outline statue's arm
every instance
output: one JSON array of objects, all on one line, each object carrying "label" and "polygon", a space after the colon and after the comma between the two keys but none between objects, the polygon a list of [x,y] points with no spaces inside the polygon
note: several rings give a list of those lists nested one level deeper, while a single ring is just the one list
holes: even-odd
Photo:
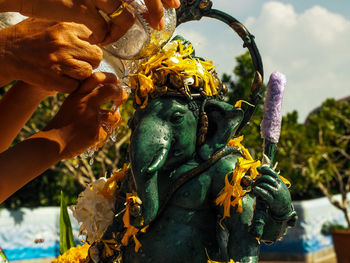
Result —
[{"label": "statue's arm", "polygon": [[277,173],[272,169],[268,167],[259,167],[258,170],[261,175],[254,183],[252,187],[252,193],[260,199],[256,206],[254,218],[252,222],[251,231],[253,233],[257,233],[254,229],[259,223],[257,219],[264,221],[263,236],[262,234],[261,240],[266,243],[273,243],[282,239],[283,235],[286,233],[288,226],[294,226],[297,219],[296,213],[292,204],[290,192],[289,192],[288,188]]},{"label": "statue's arm", "polygon": [[[253,207],[255,203],[255,195],[248,193],[243,197],[242,204],[243,208],[242,212],[237,212],[237,207],[231,206],[230,209],[230,215],[225,218],[224,208],[223,206],[217,205],[213,202],[214,207],[217,214],[218,221],[217,230],[218,242],[220,245],[220,250],[223,255],[222,261],[228,261],[232,259],[239,262],[257,262],[258,256],[259,245],[255,237],[249,234],[249,229],[250,223],[253,217]],[[217,198],[221,191],[225,186],[225,178],[228,173],[228,179],[231,180],[232,176],[232,171],[234,170],[236,161],[238,156],[231,155],[222,159],[215,165],[215,169],[212,169],[212,176],[213,180],[212,185],[212,191],[213,201]]]},{"label": "statue's arm", "polygon": [[[220,221],[224,216],[224,207],[214,204],[218,219],[218,231],[220,232],[218,236],[222,236],[221,246],[227,245],[223,250],[226,252],[227,258],[242,261],[247,260],[254,263],[257,258],[259,247],[258,241],[255,236],[251,234],[252,221],[255,213],[256,195],[265,201],[269,208],[266,210],[264,232],[262,237],[262,241],[268,243],[273,243],[280,239],[284,234],[288,226],[294,224],[296,220],[296,214],[292,205],[289,190],[273,170],[273,176],[269,174],[272,170],[270,169],[261,171],[263,176],[252,186],[253,190],[245,195],[242,200],[243,212],[238,212],[236,207],[230,207],[230,216]],[[235,164],[238,156],[228,156],[218,162],[212,170],[213,177],[212,190],[213,199],[215,200],[225,185],[225,178],[227,174],[235,168]]]}]

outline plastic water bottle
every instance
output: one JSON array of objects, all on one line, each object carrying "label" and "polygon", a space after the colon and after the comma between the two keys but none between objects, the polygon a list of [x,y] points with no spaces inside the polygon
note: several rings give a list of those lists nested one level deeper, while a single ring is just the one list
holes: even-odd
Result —
[{"label": "plastic water bottle", "polygon": [[176,14],[175,9],[164,9],[164,18],[165,26],[163,30],[159,31],[150,27],[143,14],[147,13],[147,8],[143,0],[124,0],[124,2],[128,11],[134,13],[136,20],[126,34],[117,41],[103,48],[114,56],[123,59],[131,60],[145,58],[158,52],[169,40],[173,34],[176,26]]}]

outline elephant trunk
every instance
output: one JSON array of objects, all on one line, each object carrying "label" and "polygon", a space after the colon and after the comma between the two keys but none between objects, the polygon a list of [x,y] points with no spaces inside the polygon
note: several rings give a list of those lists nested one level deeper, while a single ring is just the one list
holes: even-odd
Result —
[{"label": "elephant trunk", "polygon": [[[167,129],[164,127],[158,128],[160,127],[153,124],[151,128],[147,122],[140,125],[134,132],[131,139],[130,150],[130,158],[132,171],[136,184],[137,193],[142,202],[142,207],[143,225],[147,225],[154,220],[157,215],[159,207],[158,175],[158,170],[162,168],[167,159],[171,143]],[[137,227],[142,227],[135,221],[132,223]],[[157,126],[157,131],[153,128]]]}]

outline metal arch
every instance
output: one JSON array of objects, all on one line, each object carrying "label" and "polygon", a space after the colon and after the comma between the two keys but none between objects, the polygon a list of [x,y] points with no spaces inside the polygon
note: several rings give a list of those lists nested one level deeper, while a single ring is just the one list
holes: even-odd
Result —
[{"label": "metal arch", "polygon": [[[196,20],[200,20],[204,16],[222,21],[235,31],[243,41],[243,47],[247,47],[250,53],[255,71],[256,71],[254,80],[252,84],[251,91],[248,102],[253,105],[257,105],[261,99],[261,89],[263,81],[263,74],[264,76],[262,59],[254,39],[254,36],[247,30],[245,26],[232,16],[219,10],[211,9],[213,3],[209,0],[181,0],[181,7],[177,11],[177,26],[185,22]],[[248,124],[255,111],[255,107],[247,105],[244,109],[244,117],[242,122],[236,133],[237,134]]]}]

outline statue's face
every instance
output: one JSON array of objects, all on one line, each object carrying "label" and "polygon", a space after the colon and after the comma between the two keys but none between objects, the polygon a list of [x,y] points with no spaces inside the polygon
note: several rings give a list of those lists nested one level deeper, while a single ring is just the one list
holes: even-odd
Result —
[{"label": "statue's face", "polygon": [[207,139],[203,145],[197,149],[196,148],[198,130],[198,119],[190,108],[187,102],[183,99],[172,97],[162,96],[150,101],[145,109],[138,109],[129,123],[132,133],[130,147],[130,155],[131,167],[136,184],[138,194],[142,201],[142,212],[145,226],[154,219],[157,214],[159,208],[158,185],[161,178],[163,183],[167,181],[162,177],[169,176],[170,171],[175,170],[183,164],[192,159],[196,152],[204,159],[207,158],[217,150],[226,144],[229,138],[238,126],[242,118],[242,111],[222,101],[213,100],[206,104],[206,110],[209,120]]}]

